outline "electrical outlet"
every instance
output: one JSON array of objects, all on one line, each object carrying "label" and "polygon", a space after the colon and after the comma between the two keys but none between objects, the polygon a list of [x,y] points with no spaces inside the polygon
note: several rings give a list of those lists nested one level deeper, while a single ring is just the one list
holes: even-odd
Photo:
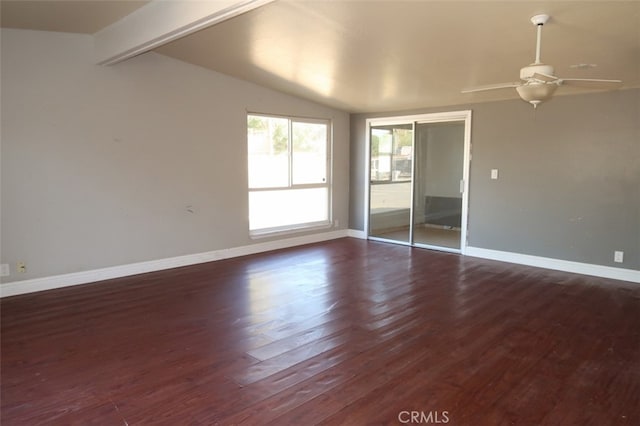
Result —
[{"label": "electrical outlet", "polygon": [[9,264],[1,264],[0,267],[0,276],[9,276],[10,274],[10,269]]},{"label": "electrical outlet", "polygon": [[16,268],[17,272],[22,273],[26,273],[26,264],[23,262],[19,262],[16,264]]},{"label": "electrical outlet", "polygon": [[622,251],[614,251],[614,262],[619,263],[623,263],[624,256],[624,252]]},{"label": "electrical outlet", "polygon": [[339,226],[339,221],[340,220],[336,219],[334,221],[334,227],[338,228]]}]

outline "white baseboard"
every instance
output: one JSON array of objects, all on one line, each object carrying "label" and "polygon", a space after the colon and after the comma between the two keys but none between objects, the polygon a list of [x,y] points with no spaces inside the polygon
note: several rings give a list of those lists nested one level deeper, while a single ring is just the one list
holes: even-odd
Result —
[{"label": "white baseboard", "polygon": [[469,256],[482,258],[537,267],[606,278],[632,282],[636,283],[640,283],[640,271],[606,266],[589,264],[523,254],[466,246],[465,255]]},{"label": "white baseboard", "polygon": [[348,232],[348,236],[353,238],[366,239],[367,239],[367,234],[363,231],[359,230],[349,229]]},{"label": "white baseboard", "polygon": [[[117,266],[47,277],[4,283],[0,285],[0,298],[29,293],[83,284],[185,266],[248,255],[346,237],[366,239],[366,233],[359,230],[347,229],[302,236],[207,252]],[[467,246],[464,255],[555,270],[632,282],[640,283],[640,271],[561,260],[536,256],[494,250]]]},{"label": "white baseboard", "polygon": [[231,258],[324,241],[350,236],[351,230],[338,230],[329,232],[314,234],[259,243],[243,246],[169,258],[116,266],[92,270],[59,275],[5,283],[0,284],[0,298],[41,291],[89,283],[139,274]]}]

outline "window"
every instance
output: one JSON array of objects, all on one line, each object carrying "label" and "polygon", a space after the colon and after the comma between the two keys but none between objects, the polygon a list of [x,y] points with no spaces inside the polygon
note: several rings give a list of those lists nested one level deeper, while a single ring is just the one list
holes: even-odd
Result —
[{"label": "window", "polygon": [[250,114],[247,118],[248,148],[249,218],[250,235],[257,235],[303,228],[330,225],[330,217],[330,125],[329,121],[257,115]]},{"label": "window", "polygon": [[411,180],[412,166],[412,151],[413,131],[411,125],[405,128],[397,126],[392,128],[379,126],[371,129],[371,182],[405,182]]}]

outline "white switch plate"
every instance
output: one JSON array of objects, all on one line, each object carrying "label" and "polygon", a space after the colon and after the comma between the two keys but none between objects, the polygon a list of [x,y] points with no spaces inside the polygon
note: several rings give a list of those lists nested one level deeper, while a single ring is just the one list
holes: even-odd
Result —
[{"label": "white switch plate", "polygon": [[498,169],[491,169],[491,179],[493,180],[497,180],[498,178]]},{"label": "white switch plate", "polygon": [[614,251],[614,262],[621,263],[623,263],[624,256],[624,252],[622,251]]},{"label": "white switch plate", "polygon": [[1,264],[0,267],[0,276],[8,276],[10,275],[10,271],[9,264]]}]

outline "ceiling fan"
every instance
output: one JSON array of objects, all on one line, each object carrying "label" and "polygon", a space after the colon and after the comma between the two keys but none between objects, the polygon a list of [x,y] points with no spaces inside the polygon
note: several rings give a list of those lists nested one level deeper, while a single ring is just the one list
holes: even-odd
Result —
[{"label": "ceiling fan", "polygon": [[515,88],[521,98],[525,101],[531,103],[535,109],[541,103],[551,98],[556,89],[560,86],[572,86],[595,89],[612,90],[621,86],[622,80],[587,79],[567,78],[561,78],[554,75],[554,68],[550,65],[541,62],[541,37],[543,25],[547,23],[550,17],[544,13],[531,17],[531,21],[537,28],[537,38],[535,62],[520,69],[520,81],[511,83],[501,83],[474,87],[461,90],[464,93],[469,93],[492,90],[510,88]]}]

